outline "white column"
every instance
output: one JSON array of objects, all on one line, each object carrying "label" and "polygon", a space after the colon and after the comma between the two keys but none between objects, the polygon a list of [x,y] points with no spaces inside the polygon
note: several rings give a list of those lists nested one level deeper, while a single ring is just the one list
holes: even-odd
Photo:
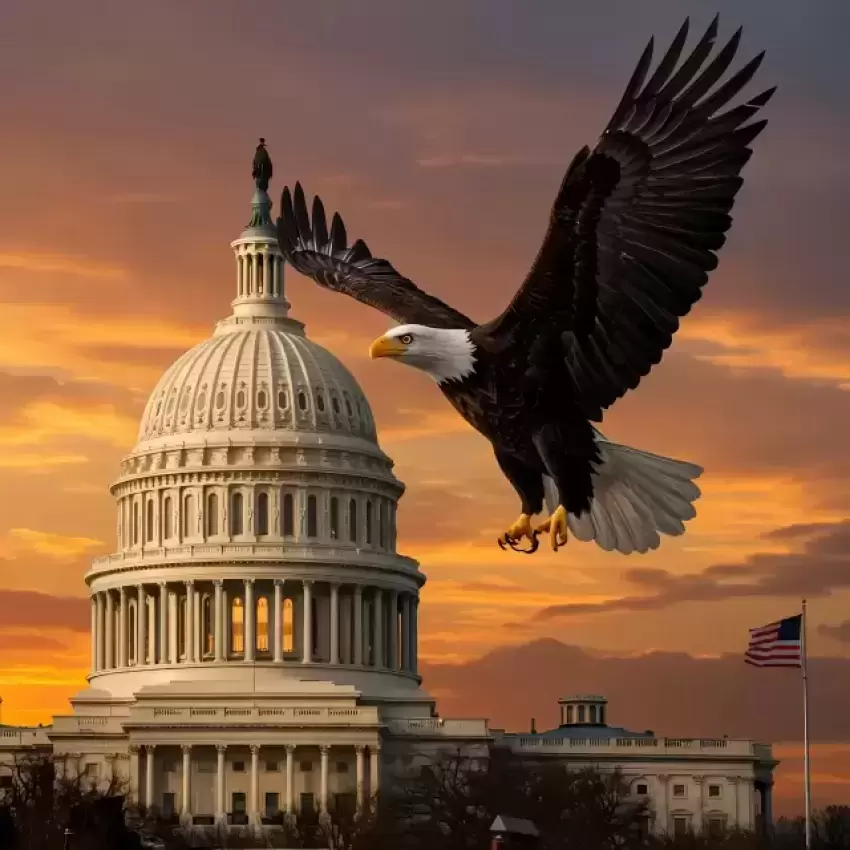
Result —
[{"label": "white column", "polygon": [[303,581],[303,597],[302,601],[303,615],[302,619],[303,623],[303,632],[302,663],[308,664],[312,662],[312,587],[313,583],[310,579]]},{"label": "white column", "polygon": [[388,625],[389,629],[388,642],[388,652],[387,667],[391,670],[398,670],[398,591],[394,590],[389,593],[388,614]]},{"label": "white column", "polygon": [[147,656],[147,610],[146,595],[144,585],[138,585],[137,608],[137,617],[136,621],[137,633],[137,640],[136,665],[138,666],[146,664]]},{"label": "white column", "polygon": [[380,743],[374,745],[370,745],[370,795],[374,800],[380,789]]},{"label": "white column", "polygon": [[411,631],[412,635],[411,640],[411,672],[418,676],[418,614],[419,600],[418,595],[412,599],[411,612]]},{"label": "white column", "polygon": [[286,745],[285,787],[284,806],[285,813],[291,814],[293,810],[294,770],[294,755],[295,745]]},{"label": "white column", "polygon": [[91,633],[90,637],[91,645],[91,653],[90,666],[92,672],[96,672],[98,668],[98,608],[96,594],[91,596]]},{"label": "white column", "polygon": [[178,609],[178,601],[176,592],[170,591],[167,596],[168,618],[168,656],[170,664],[177,664],[178,662]]},{"label": "white column", "polygon": [[250,746],[251,758],[250,792],[249,811],[249,822],[256,824],[260,824],[259,798],[259,756],[260,746],[255,744]]},{"label": "white column", "polygon": [[353,601],[354,614],[353,619],[354,654],[353,661],[354,665],[359,666],[363,665],[363,633],[362,612],[363,608],[362,601],[362,586],[356,585],[354,590]]},{"label": "white column", "polygon": [[402,648],[402,669],[406,671],[411,671],[411,666],[410,639],[411,635],[411,618],[410,614],[411,608],[411,594],[405,593],[402,599],[402,619],[401,626]]},{"label": "white column", "polygon": [[358,815],[363,812],[364,807],[365,785],[365,745],[355,745],[356,761],[356,807]]},{"label": "white column", "polygon": [[245,662],[253,662],[255,659],[256,637],[256,630],[255,626],[256,616],[256,609],[253,590],[254,578],[244,579],[244,596],[243,619],[244,647],[243,658]]},{"label": "white column", "polygon": [[185,580],[185,594],[186,600],[185,613],[184,646],[185,662],[190,663],[195,660],[194,647],[194,581],[192,580]]},{"label": "white column", "polygon": [[154,753],[155,745],[146,745],[146,766],[144,806],[148,809],[155,805],[154,788],[154,773],[155,769],[154,758]]},{"label": "white column", "polygon": [[128,624],[128,610],[126,592],[126,588],[122,587],[119,590],[119,626],[118,649],[118,666],[123,668],[128,666],[128,649],[129,645],[127,628]]},{"label": "white column", "polygon": [[190,820],[191,814],[191,744],[181,744],[182,756],[182,779],[181,812],[181,820]]},{"label": "white column", "polygon": [[114,613],[114,599],[111,591],[107,590],[105,593],[106,599],[106,605],[105,616],[106,620],[105,637],[106,644],[105,651],[105,668],[112,669],[115,665],[115,645],[114,626],[115,622]]},{"label": "white column", "polygon": [[128,746],[129,758],[129,798],[131,802],[137,805],[141,805],[139,781],[140,777],[140,770],[139,747],[135,745]]},{"label": "white column", "polygon": [[330,584],[330,664],[339,664],[340,659],[339,652],[340,637],[339,622],[340,617],[339,606],[339,584],[335,582]]},{"label": "white column", "polygon": [[274,584],[274,614],[273,621],[274,625],[273,644],[273,659],[275,663],[281,663],[283,659],[282,647],[283,629],[282,603],[283,601],[283,579],[275,579]]},{"label": "white column", "polygon": [[373,665],[376,669],[385,667],[384,658],[383,633],[383,591],[379,588],[375,588],[373,596]]},{"label": "white column", "polygon": [[320,755],[320,781],[319,810],[320,814],[327,813],[328,807],[328,769],[329,751],[330,747],[327,745],[319,745]]},{"label": "white column", "polygon": [[698,833],[702,831],[703,827],[704,799],[704,781],[705,777],[701,775],[696,775],[692,777],[697,787],[698,797],[695,821],[693,825],[694,831]]},{"label": "white column", "polygon": [[226,819],[225,798],[225,761],[226,745],[222,744],[216,744],[217,758],[216,795],[216,822],[222,822]]},{"label": "white column", "polygon": [[193,592],[193,627],[192,632],[193,660],[199,662],[203,661],[205,647],[201,628],[203,619],[201,608],[201,593],[196,588]]},{"label": "white column", "polygon": [[213,626],[214,638],[215,661],[220,662],[224,659],[224,622],[223,589],[223,582],[220,580],[214,580],[214,622]]},{"label": "white column", "polygon": [[166,582],[160,582],[159,605],[159,647],[158,660],[160,664],[164,664],[168,663],[169,654],[168,649],[168,587]]}]

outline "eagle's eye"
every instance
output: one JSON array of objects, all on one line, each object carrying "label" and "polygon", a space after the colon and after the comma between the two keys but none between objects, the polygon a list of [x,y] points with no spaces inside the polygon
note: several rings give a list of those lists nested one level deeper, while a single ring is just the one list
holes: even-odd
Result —
[{"label": "eagle's eye", "polygon": [[414,338],[412,334],[406,333],[399,338],[401,343],[405,345],[410,345],[413,341]]}]

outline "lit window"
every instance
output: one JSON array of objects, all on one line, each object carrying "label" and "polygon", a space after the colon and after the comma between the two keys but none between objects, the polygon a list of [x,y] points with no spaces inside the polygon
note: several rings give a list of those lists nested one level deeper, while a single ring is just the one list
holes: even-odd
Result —
[{"label": "lit window", "polygon": [[282,635],[283,645],[282,649],[285,653],[294,651],[294,636],[293,631],[294,627],[293,616],[293,602],[291,598],[284,598],[282,605],[282,626],[283,624]]},{"label": "lit window", "polygon": [[233,600],[231,615],[232,622],[231,637],[231,651],[234,653],[242,653],[244,650],[244,610],[241,598],[237,598]]},{"label": "lit window", "polygon": [[265,597],[261,597],[257,600],[256,611],[256,650],[262,652],[267,652],[269,649],[269,612],[268,601]]}]

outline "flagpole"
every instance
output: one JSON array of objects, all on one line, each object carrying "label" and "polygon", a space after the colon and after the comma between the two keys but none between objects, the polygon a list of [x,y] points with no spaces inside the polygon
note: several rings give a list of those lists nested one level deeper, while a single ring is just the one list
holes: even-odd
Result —
[{"label": "flagpole", "polygon": [[812,829],[811,824],[811,789],[808,714],[808,687],[807,664],[806,631],[806,600],[802,599],[801,635],[801,656],[803,699],[804,762],[804,788],[805,810],[805,844],[806,850],[811,850]]}]

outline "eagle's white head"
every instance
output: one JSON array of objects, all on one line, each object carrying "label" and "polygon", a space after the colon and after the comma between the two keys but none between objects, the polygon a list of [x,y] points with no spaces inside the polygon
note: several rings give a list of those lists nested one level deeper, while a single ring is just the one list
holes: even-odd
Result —
[{"label": "eagle's white head", "polygon": [[371,358],[388,357],[423,370],[440,383],[450,380],[459,380],[469,375],[475,367],[475,346],[470,337],[469,332],[463,329],[445,329],[412,324],[395,327],[373,342],[369,352]]}]

